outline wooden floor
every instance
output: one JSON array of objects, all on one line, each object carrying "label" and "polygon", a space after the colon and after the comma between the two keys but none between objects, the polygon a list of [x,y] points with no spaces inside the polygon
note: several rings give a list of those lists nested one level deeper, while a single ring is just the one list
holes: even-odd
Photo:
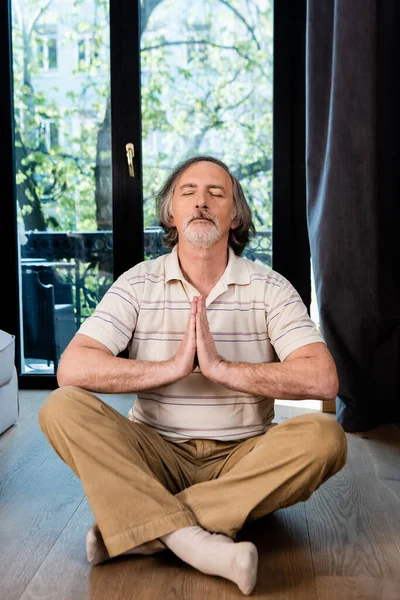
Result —
[{"label": "wooden floor", "polygon": [[[244,597],[234,584],[221,578],[204,575],[182,562],[169,551],[148,557],[142,556],[121,557],[92,568],[85,559],[85,533],[94,520],[79,481],[53,451],[38,427],[37,414],[47,392],[20,392],[21,413],[17,424],[0,436],[0,600],[84,600],[159,600],[224,600]],[[308,501],[277,511],[258,521],[246,525],[238,535],[238,540],[252,540],[259,549],[259,572],[257,584],[251,597],[285,600],[400,600],[400,426],[389,425],[360,434],[348,434],[349,456],[346,467],[318,489]],[[276,422],[294,416],[299,409],[276,406]],[[128,400],[120,397],[106,400],[125,414],[130,406]]]}]

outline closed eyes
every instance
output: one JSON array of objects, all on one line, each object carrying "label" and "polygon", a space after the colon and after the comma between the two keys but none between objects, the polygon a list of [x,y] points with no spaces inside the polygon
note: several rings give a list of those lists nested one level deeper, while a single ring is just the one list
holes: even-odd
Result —
[{"label": "closed eyes", "polygon": [[[219,193],[215,193],[210,191],[210,193],[212,196],[219,197],[223,197],[223,195]],[[194,194],[194,192],[193,191],[189,191],[182,194],[184,196],[190,196]]]}]

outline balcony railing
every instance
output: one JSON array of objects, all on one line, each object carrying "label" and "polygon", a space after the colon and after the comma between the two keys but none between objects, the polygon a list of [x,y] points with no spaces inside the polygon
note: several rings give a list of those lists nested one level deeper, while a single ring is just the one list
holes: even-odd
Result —
[{"label": "balcony railing", "polygon": [[[112,263],[113,235],[112,231],[100,231],[96,232],[26,232],[27,242],[21,246],[21,258],[22,266],[33,267],[37,269],[51,267],[56,270],[61,286],[69,282],[73,290],[75,314],[77,329],[85,318],[89,316],[112,282]],[[259,231],[243,253],[244,258],[270,266],[272,262],[272,230]],[[145,260],[153,259],[170,251],[162,243],[163,230],[159,227],[144,228],[144,252]]]}]

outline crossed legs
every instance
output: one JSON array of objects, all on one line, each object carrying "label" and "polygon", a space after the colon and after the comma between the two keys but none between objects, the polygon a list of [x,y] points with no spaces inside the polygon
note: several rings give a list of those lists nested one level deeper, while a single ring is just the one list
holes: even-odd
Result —
[{"label": "crossed legs", "polygon": [[246,520],[257,518],[272,511],[308,498],[321,484],[343,467],[346,461],[347,445],[343,430],[337,422],[322,415],[301,415],[273,428],[264,435],[236,444],[215,470],[211,480],[190,485],[184,467],[170,444],[149,428],[130,421],[89,392],[73,387],[64,387],[52,393],[40,411],[39,424],[53,448],[80,478],[97,523],[88,536],[88,554],[101,545],[109,557],[127,553],[151,553],[168,547],[185,561],[206,573],[223,576],[235,581],[244,594],[250,594],[255,584],[257,567],[257,550],[250,542],[234,543],[233,539]]}]

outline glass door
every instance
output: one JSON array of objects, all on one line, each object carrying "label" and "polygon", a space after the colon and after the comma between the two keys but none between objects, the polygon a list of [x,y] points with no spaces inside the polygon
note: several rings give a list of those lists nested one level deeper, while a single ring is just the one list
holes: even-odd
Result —
[{"label": "glass door", "polygon": [[61,355],[84,319],[89,315],[113,280],[112,152],[111,148],[110,47],[109,0],[11,0],[11,6],[14,125],[15,197],[18,232],[18,267],[20,318],[20,375],[54,375]]},{"label": "glass door", "polygon": [[[13,140],[13,155],[6,152],[3,219],[15,239],[3,264],[3,280],[9,282],[10,291],[3,296],[0,327],[15,335],[20,388],[55,387],[58,361],[65,347],[116,277],[142,260],[154,258],[167,251],[161,244],[162,235],[155,209],[155,193],[177,163],[195,154],[208,154],[223,160],[240,180],[253,212],[257,234],[243,256],[276,269],[295,284],[305,300],[309,290],[309,259],[305,217],[304,144],[304,70],[305,0],[246,0],[189,2],[178,0],[9,0],[0,14],[0,59],[5,73],[0,122],[5,140]],[[132,170],[127,163],[127,146],[131,147]]]},{"label": "glass door", "polygon": [[252,209],[257,235],[243,255],[247,258],[272,267],[272,169],[273,139],[273,69],[274,25],[273,0],[235,0],[229,3],[216,0],[189,3],[185,0],[141,0],[141,80],[144,234],[145,257],[153,258],[166,251],[161,244],[162,231],[159,227],[154,201],[155,193],[177,163],[194,155],[211,155],[224,161],[241,182],[247,199]]}]

